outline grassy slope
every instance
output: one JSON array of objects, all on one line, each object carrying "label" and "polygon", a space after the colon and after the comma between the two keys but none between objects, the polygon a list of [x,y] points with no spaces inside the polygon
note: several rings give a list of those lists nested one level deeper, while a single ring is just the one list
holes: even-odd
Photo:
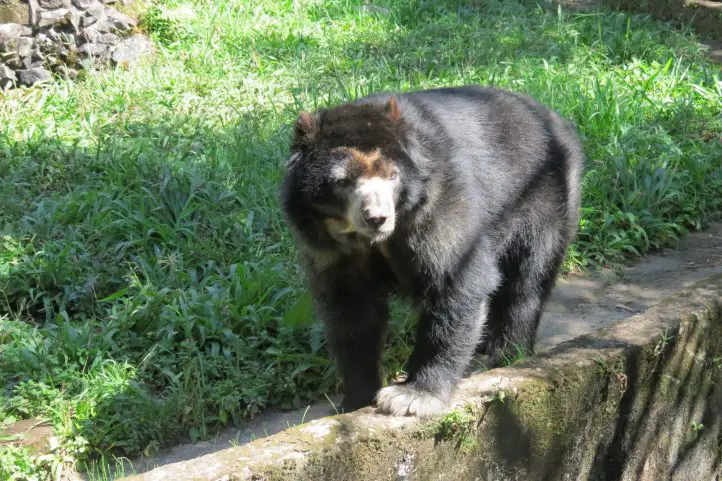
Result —
[{"label": "grassy slope", "polygon": [[[607,12],[576,15],[541,9],[534,2],[385,0],[363,9],[361,1],[228,1],[184,3],[164,1],[150,10],[144,21],[160,46],[155,61],[138,69],[92,74],[81,83],[61,82],[44,89],[11,91],[0,99],[0,375],[5,388],[0,424],[16,417],[52,417],[64,445],[55,452],[81,457],[104,451],[134,456],[185,436],[202,437],[213,424],[251,417],[269,405],[296,406],[336,388],[335,373],[327,361],[319,328],[307,326],[311,316],[292,246],[278,214],[276,192],[289,134],[287,125],[300,107],[308,109],[382,89],[408,89],[467,83],[493,84],[532,94],[578,123],[590,159],[580,237],[569,257],[569,266],[612,262],[671,242],[688,228],[697,228],[722,205],[721,90],[719,68],[705,63],[693,38],[646,18]],[[412,320],[399,308],[384,365],[393,372],[408,352]],[[20,464],[19,457],[6,450],[2,455]]]}]

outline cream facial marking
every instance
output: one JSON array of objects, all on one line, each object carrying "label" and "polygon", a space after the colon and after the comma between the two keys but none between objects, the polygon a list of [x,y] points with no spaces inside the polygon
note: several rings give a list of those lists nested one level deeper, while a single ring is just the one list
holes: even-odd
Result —
[{"label": "cream facial marking", "polygon": [[388,237],[394,230],[396,221],[395,210],[395,194],[398,183],[398,174],[394,165],[382,156],[380,148],[367,152],[352,148],[338,147],[331,153],[344,155],[344,159],[340,161],[330,169],[329,177],[335,181],[351,180],[351,189],[347,193],[347,204],[346,219],[353,229],[346,227],[342,229],[336,223],[331,227],[327,226],[330,232],[341,235],[349,233],[355,233],[374,242],[380,241]]},{"label": "cream facial marking", "polygon": [[395,225],[395,203],[394,198],[395,184],[394,180],[377,177],[359,179],[351,196],[349,204],[349,210],[347,216],[354,225],[359,233],[374,240],[383,240],[393,232]]}]

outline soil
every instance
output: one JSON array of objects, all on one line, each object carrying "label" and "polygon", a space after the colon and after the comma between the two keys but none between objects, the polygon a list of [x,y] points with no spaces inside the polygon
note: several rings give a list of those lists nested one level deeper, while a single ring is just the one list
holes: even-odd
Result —
[{"label": "soil", "polygon": [[[537,351],[542,352],[558,344],[643,311],[675,292],[708,277],[722,272],[722,223],[713,223],[705,231],[688,234],[675,249],[667,249],[649,256],[634,265],[612,269],[604,269],[581,276],[572,276],[559,280],[541,322],[538,338]],[[324,400],[295,411],[268,410],[257,418],[247,423],[240,429],[232,428],[220,431],[214,439],[193,444],[182,444],[149,458],[133,460],[133,469],[126,467],[126,474],[144,472],[159,466],[191,459],[235,445],[239,445],[280,432],[289,427],[329,415],[339,398]]]}]

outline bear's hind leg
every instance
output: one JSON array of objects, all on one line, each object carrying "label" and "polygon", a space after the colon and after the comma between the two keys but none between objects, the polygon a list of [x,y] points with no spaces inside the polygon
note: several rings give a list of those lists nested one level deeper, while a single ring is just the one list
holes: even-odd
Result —
[{"label": "bear's hind leg", "polygon": [[488,320],[481,349],[476,349],[489,355],[488,367],[497,367],[533,353],[540,319],[546,302],[553,287],[561,264],[564,258],[564,246],[560,241],[544,242],[544,240],[557,239],[554,235],[533,239],[517,238],[499,262],[503,278],[501,285],[491,298]]}]

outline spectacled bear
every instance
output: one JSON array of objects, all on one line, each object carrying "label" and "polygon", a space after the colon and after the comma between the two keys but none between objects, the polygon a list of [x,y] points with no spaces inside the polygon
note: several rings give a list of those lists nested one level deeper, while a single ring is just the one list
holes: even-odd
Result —
[{"label": "spectacled bear", "polygon": [[[378,412],[396,415],[430,416],[445,411],[455,388],[476,352],[486,353],[496,366],[508,350],[520,348],[532,353],[540,317],[568,247],[577,233],[584,155],[573,124],[528,97],[494,88],[467,86],[401,93],[384,92],[314,113],[300,112],[280,193],[282,212],[299,249],[318,317],[325,323],[328,345],[344,380],[344,409],[348,411],[376,403]],[[411,300],[420,313],[415,344],[407,364],[405,381],[382,388],[380,365],[390,297],[395,292]]]}]

